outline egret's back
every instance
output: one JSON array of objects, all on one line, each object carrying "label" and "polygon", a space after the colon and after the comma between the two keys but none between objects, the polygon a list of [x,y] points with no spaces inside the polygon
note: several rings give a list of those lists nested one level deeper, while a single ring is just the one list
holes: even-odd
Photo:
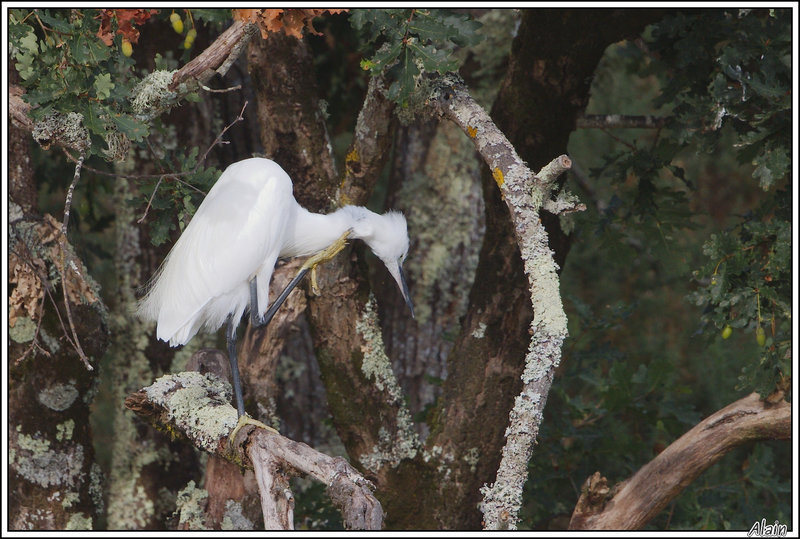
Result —
[{"label": "egret's back", "polygon": [[279,166],[270,160],[253,158],[235,163],[226,169],[212,188],[185,229],[151,282],[149,291],[139,304],[140,317],[157,322],[157,337],[175,346],[185,344],[200,330],[216,331],[231,314],[238,323],[249,302],[249,282],[256,273],[268,283],[276,260],[281,250],[287,225],[297,205],[293,198],[291,180]]}]

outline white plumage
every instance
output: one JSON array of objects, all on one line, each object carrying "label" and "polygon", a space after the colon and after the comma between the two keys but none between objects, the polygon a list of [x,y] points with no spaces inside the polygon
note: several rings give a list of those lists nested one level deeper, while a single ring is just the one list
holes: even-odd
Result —
[{"label": "white plumage", "polygon": [[391,212],[381,215],[362,207],[346,206],[328,215],[316,214],[303,209],[293,197],[291,180],[280,166],[268,159],[251,158],[230,165],[213,186],[152,280],[146,296],[140,301],[138,312],[143,319],[157,321],[157,337],[173,346],[186,344],[199,330],[214,332],[232,315],[236,325],[250,304],[250,282],[256,277],[259,316],[266,312],[269,304],[268,286],[276,262],[279,258],[312,255],[328,247],[347,230],[351,230],[350,237],[364,240],[376,255],[384,262],[411,306],[401,269],[409,244],[406,221],[401,213]]}]

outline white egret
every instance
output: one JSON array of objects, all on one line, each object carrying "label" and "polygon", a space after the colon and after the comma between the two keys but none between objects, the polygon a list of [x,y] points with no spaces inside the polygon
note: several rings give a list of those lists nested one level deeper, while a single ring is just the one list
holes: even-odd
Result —
[{"label": "white egret", "polygon": [[[381,215],[362,207],[346,206],[326,215],[310,212],[299,205],[293,196],[291,179],[279,165],[269,159],[251,158],[230,165],[218,179],[148,285],[148,292],[139,303],[138,313],[142,318],[157,322],[157,337],[173,346],[185,345],[199,330],[214,332],[227,322],[226,336],[238,414],[241,421],[245,414],[236,355],[236,329],[244,312],[249,309],[251,324],[258,326],[266,325],[289,293],[311,269],[312,285],[316,288],[314,271],[317,265],[334,257],[344,246],[348,238],[362,239],[386,266],[397,283],[413,317],[413,309],[402,268],[409,244],[406,221],[402,213],[391,211]],[[313,255],[269,309],[269,284],[277,259]]]}]

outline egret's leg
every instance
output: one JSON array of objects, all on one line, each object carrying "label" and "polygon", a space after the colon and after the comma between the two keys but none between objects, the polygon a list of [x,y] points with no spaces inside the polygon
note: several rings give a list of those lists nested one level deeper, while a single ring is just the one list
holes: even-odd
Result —
[{"label": "egret's leg", "polygon": [[238,415],[238,423],[229,436],[229,443],[232,444],[239,430],[246,424],[250,424],[278,434],[277,430],[247,416],[244,409],[243,396],[236,353],[236,337],[235,333],[236,327],[232,316],[229,316],[226,332],[227,344],[232,373],[234,391]]},{"label": "egret's leg", "polygon": [[251,317],[251,324],[255,327],[262,327],[268,325],[272,318],[291,292],[309,271],[308,269],[301,269],[288,285],[284,289],[278,297],[272,304],[264,316],[259,315],[258,301],[257,296],[257,278],[255,277],[250,283],[250,291],[251,301],[250,305]]},{"label": "egret's leg", "polygon": [[233,320],[233,316],[229,316],[226,332],[227,345],[232,374],[233,386],[238,415],[240,417],[245,415],[242,390],[241,385],[237,358],[236,355],[236,334],[235,336],[236,325]]},{"label": "egret's leg", "polygon": [[290,293],[299,283],[309,271],[311,271],[312,287],[315,293],[319,293],[316,281],[316,266],[330,260],[343,249],[346,244],[350,231],[348,230],[326,249],[309,258],[303,265],[298,273],[284,289],[278,297],[272,304],[264,316],[262,317],[259,313],[257,290],[257,276],[250,281],[250,310],[251,324],[255,327],[262,327],[267,325]]}]

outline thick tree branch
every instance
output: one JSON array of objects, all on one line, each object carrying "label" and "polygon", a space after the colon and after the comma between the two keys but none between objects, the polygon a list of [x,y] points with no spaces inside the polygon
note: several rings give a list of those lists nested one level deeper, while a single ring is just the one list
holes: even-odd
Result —
[{"label": "thick tree branch", "polygon": [[242,465],[256,469],[259,482],[266,526],[285,529],[291,526],[292,498],[282,477],[286,470],[304,473],[324,482],[333,501],[342,509],[345,526],[351,529],[381,529],[383,514],[380,503],[372,495],[371,484],[342,459],[331,457],[316,451],[305,444],[247,425],[240,430],[232,447],[227,440],[237,423],[237,413],[230,403],[230,386],[212,374],[202,374],[190,371],[161,377],[150,386],[132,394],[125,401],[126,406],[158,427],[186,438],[198,448]]},{"label": "thick tree branch", "polygon": [[231,26],[227,29],[207,48],[200,54],[174,73],[168,88],[172,91],[176,91],[181,83],[186,83],[189,87],[193,84],[201,85],[206,83],[216,74],[225,75],[230,67],[243,50],[249,40],[257,31],[256,25],[236,19]]},{"label": "thick tree branch", "polygon": [[560,298],[557,269],[539,213],[559,175],[570,167],[572,161],[563,154],[535,174],[527,167],[503,133],[495,125],[487,113],[473,100],[463,83],[451,76],[441,78],[432,101],[442,115],[455,122],[473,141],[478,151],[488,165],[509,209],[530,289],[534,316],[530,329],[532,336],[522,376],[523,390],[516,398],[506,433],[506,443],[495,483],[482,489],[484,524],[486,529],[514,529],[522,499],[522,488],[527,477],[527,466],[538,431],[554,371],[560,361],[562,344],[567,334],[566,316]]},{"label": "thick tree branch", "polygon": [[609,490],[606,479],[597,472],[586,481],[570,522],[569,529],[599,529],[622,530],[639,529],[654,517],[702,473],[735,447],[753,441],[777,439],[788,440],[791,436],[791,405],[784,400],[772,406],[759,398],[758,394],[752,393],[706,418],[669,446],[630,478],[615,487],[616,494],[608,498]]}]

